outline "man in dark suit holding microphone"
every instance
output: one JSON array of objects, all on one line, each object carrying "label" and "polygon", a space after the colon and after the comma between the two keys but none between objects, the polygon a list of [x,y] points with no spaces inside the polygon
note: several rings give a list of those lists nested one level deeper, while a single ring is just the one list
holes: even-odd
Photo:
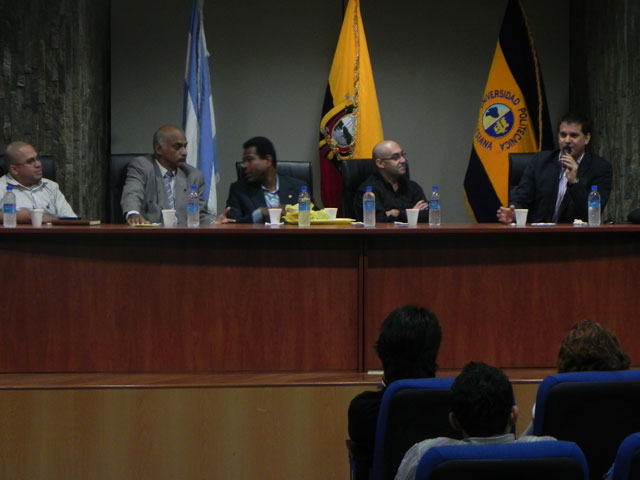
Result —
[{"label": "man in dark suit holding microphone", "polygon": [[497,219],[503,223],[510,223],[514,220],[515,208],[529,208],[528,221],[532,223],[541,222],[570,223],[577,219],[588,221],[587,198],[592,186],[597,185],[601,198],[601,203],[603,210],[609,198],[612,185],[612,167],[610,163],[587,149],[591,136],[591,121],[582,114],[568,113],[560,120],[558,128],[558,138],[559,150],[539,152],[528,164],[512,200],[513,204],[506,208],[501,206],[497,212]]}]

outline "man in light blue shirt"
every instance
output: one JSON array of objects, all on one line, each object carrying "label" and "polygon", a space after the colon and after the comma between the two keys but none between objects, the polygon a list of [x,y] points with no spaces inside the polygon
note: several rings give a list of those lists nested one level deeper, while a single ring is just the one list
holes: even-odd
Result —
[{"label": "man in light blue shirt", "polygon": [[58,185],[55,181],[43,178],[42,164],[34,147],[26,142],[16,141],[8,145],[5,151],[5,166],[8,173],[0,178],[0,196],[4,195],[7,185],[11,185],[16,198],[17,222],[22,223],[31,223],[31,210],[36,209],[44,209],[43,222],[49,222],[56,218],[67,217],[77,217],[73,210],[60,190]]}]

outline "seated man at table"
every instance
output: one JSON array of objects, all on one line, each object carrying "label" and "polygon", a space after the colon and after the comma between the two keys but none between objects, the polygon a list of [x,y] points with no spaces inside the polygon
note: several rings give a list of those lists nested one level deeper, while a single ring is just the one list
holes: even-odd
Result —
[{"label": "seated man at table", "polygon": [[419,209],[418,222],[428,222],[428,202],[422,188],[415,182],[407,178],[407,154],[397,142],[386,140],[375,145],[372,154],[375,165],[374,171],[360,186],[354,198],[354,209],[358,220],[362,221],[363,215],[363,197],[367,186],[371,186],[376,200],[376,221],[381,223],[398,221],[407,222],[406,209]]},{"label": "seated man at table", "polygon": [[263,223],[269,219],[268,209],[297,204],[301,187],[305,185],[301,180],[277,173],[277,158],[274,146],[268,138],[258,136],[247,140],[243,145],[244,150],[242,160],[243,178],[231,185],[226,205],[229,210],[227,217],[241,223]]},{"label": "seated man at table", "polygon": [[534,223],[540,222],[571,223],[576,219],[588,222],[588,210],[587,199],[593,185],[597,185],[601,198],[601,206],[603,210],[609,198],[612,186],[612,164],[587,149],[591,139],[591,122],[586,116],[576,113],[567,113],[558,123],[558,138],[559,150],[541,152],[530,161],[525,170],[509,207],[500,207],[496,214],[500,223],[511,223],[515,215],[515,208],[529,209],[528,221]]},{"label": "seated man at table", "polygon": [[522,436],[516,440],[515,436],[511,431],[517,420],[518,410],[513,403],[513,390],[510,381],[501,370],[483,363],[470,362],[463,369],[451,386],[452,408],[449,419],[453,428],[462,432],[464,439],[460,440],[443,437],[428,439],[416,444],[405,454],[396,476],[396,480],[414,480],[418,464],[423,455],[431,448],[439,446],[456,445],[469,445],[470,449],[475,445],[488,445],[520,442],[524,443],[551,440],[556,440],[552,437]]},{"label": "seated man at table", "polygon": [[[57,183],[43,177],[42,164],[33,146],[25,142],[15,141],[8,145],[5,151],[5,167],[8,173],[0,178],[0,198],[5,194],[7,185],[11,185],[16,198],[17,223],[31,223],[31,209],[44,209],[43,222],[48,222],[61,217],[77,217],[73,210],[60,190]],[[2,218],[2,213],[0,213],[0,221]]]},{"label": "seated man at table", "polygon": [[158,129],[153,135],[153,155],[134,158],[129,165],[121,199],[121,206],[128,224],[132,225],[162,222],[162,209],[175,209],[178,224],[186,224],[186,210],[188,199],[189,187],[195,184],[200,201],[200,223],[215,223],[215,212],[209,212],[202,197],[205,186],[203,172],[186,163],[187,153],[187,142],[184,132],[175,126],[167,125]]},{"label": "seated man at table", "polygon": [[435,377],[437,366],[436,360],[442,337],[440,324],[435,314],[429,310],[411,305],[407,305],[396,309],[389,314],[382,324],[375,349],[383,367],[383,379],[377,391],[363,391],[351,400],[348,411],[348,429],[350,438],[357,446],[357,473],[366,475],[370,468],[373,460],[377,419],[385,389],[393,381],[410,378],[430,378]]}]

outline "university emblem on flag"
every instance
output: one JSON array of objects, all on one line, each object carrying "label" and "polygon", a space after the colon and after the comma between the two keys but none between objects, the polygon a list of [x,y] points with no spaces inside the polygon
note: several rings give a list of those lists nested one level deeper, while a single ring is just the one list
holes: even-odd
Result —
[{"label": "university emblem on flag", "polygon": [[485,133],[495,138],[503,137],[511,131],[513,127],[513,113],[509,107],[500,103],[496,103],[486,108],[483,114],[482,121]]},{"label": "university emblem on flag", "polygon": [[323,119],[322,132],[326,143],[338,160],[344,160],[352,157],[356,141],[357,121],[354,104],[343,104],[331,109]]},{"label": "university emblem on flag", "polygon": [[481,112],[475,135],[475,141],[478,146],[490,151],[505,151],[510,150],[523,140],[529,129],[529,113],[525,103],[519,92],[515,94],[507,90],[491,90],[484,96],[481,108]]}]

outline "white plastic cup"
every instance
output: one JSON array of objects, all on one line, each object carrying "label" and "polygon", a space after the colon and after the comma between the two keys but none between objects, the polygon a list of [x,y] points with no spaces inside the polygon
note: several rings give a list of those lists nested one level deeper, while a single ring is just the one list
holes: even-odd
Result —
[{"label": "white plastic cup", "polygon": [[523,227],[526,225],[528,213],[528,209],[515,209],[516,223],[517,227]]},{"label": "white plastic cup", "polygon": [[162,212],[163,222],[165,227],[172,227],[176,225],[177,223],[176,213],[175,209],[163,209]]},{"label": "white plastic cup", "polygon": [[324,210],[327,214],[328,215],[328,219],[332,220],[336,219],[338,209],[335,207],[326,207],[328,208],[324,208]]},{"label": "white plastic cup", "polygon": [[280,208],[270,208],[268,209],[269,213],[270,223],[272,225],[279,225],[281,221],[281,217],[282,209]]},{"label": "white plastic cup", "polygon": [[32,209],[31,214],[31,216],[32,226],[38,228],[42,226],[43,217],[44,211],[43,209]]},{"label": "white plastic cup", "polygon": [[419,209],[406,209],[406,213],[407,219],[409,226],[416,226],[417,224],[418,217],[419,213]]}]

